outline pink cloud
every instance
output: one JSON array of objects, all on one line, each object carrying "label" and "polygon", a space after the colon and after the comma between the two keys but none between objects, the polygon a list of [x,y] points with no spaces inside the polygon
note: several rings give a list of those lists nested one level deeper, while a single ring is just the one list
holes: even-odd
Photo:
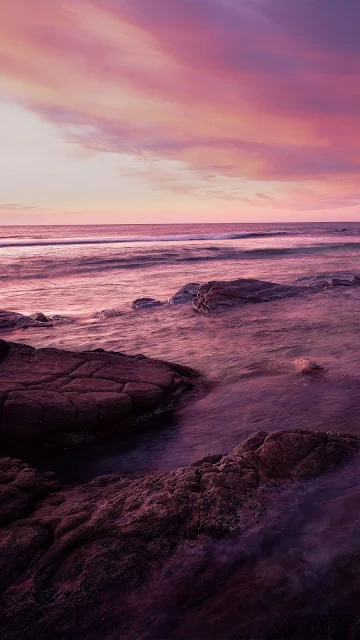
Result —
[{"label": "pink cloud", "polygon": [[194,174],[195,185],[162,178],[154,170],[152,179],[195,194],[202,184],[203,193],[208,192],[207,175],[252,181],[283,182],[289,192],[294,193],[294,183],[316,182],[320,191],[329,184],[335,201],[346,197],[350,185],[355,185],[360,167],[360,143],[356,132],[360,124],[360,80],[357,66],[360,61],[360,46],[355,25],[360,17],[360,6],[352,0],[346,12],[336,0],[319,0],[316,4],[291,0],[231,1],[213,0],[82,0],[31,0],[0,0],[0,65],[6,94],[36,111],[62,128],[66,136],[87,148],[134,155],[151,160],[181,160]]}]

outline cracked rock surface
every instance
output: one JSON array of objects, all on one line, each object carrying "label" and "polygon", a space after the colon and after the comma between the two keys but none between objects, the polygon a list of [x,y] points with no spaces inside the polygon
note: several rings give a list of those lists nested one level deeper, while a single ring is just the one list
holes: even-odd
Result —
[{"label": "cracked rock surface", "polygon": [[8,440],[38,436],[60,441],[64,435],[83,431],[98,432],[109,426],[119,432],[140,417],[169,406],[181,393],[192,386],[192,381],[199,375],[189,368],[150,359],[143,356],[136,357],[104,352],[72,352],[49,348],[37,349],[27,345],[6,342],[0,340],[0,400],[1,404],[0,425],[0,435]]},{"label": "cracked rock surface", "polygon": [[[0,613],[1,638],[5,640],[50,638],[60,640],[83,637],[92,640],[123,638],[128,640],[195,637],[200,640],[231,636],[221,635],[222,620],[220,612],[214,622],[195,622],[197,609],[208,620],[206,605],[219,587],[219,575],[225,581],[226,546],[222,547],[221,561],[211,557],[211,545],[246,535],[256,523],[261,523],[268,508],[282,489],[294,483],[335,469],[358,454],[359,442],[355,436],[287,430],[273,433],[256,432],[227,455],[210,455],[187,467],[164,473],[123,477],[112,475],[99,477],[86,484],[61,488],[52,474],[40,474],[19,460],[0,459],[1,592]],[[235,620],[246,622],[254,576],[248,566],[243,578],[247,583],[247,592],[241,592]],[[257,588],[266,592],[267,581],[264,577]],[[242,640],[250,636],[235,635]],[[234,593],[229,600],[239,597]]]}]

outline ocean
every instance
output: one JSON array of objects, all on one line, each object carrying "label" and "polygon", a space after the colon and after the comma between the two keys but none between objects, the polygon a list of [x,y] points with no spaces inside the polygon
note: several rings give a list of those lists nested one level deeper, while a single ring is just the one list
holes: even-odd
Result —
[{"label": "ocean", "polygon": [[[221,314],[204,316],[194,313],[190,305],[164,306],[137,311],[131,309],[131,302],[138,297],[149,296],[165,302],[185,283],[251,277],[288,284],[302,278],[305,283],[315,276],[341,276],[360,273],[360,223],[314,223],[272,224],[222,224],[0,227],[2,309],[28,314],[38,312],[70,316],[75,323],[8,332],[1,337],[39,347],[49,346],[76,350],[100,348],[172,360],[199,369],[212,385],[207,394],[181,406],[174,416],[154,432],[126,442],[112,443],[110,451],[104,444],[92,446],[75,464],[78,477],[87,479],[105,473],[174,468],[191,462],[209,453],[226,453],[252,431],[291,428],[343,431],[360,434],[360,354],[359,339],[360,287],[332,287],[315,295],[246,306]],[[325,368],[319,376],[300,376],[295,364],[298,357],[314,360]],[[114,318],[95,318],[97,311],[114,308],[124,313]]]}]

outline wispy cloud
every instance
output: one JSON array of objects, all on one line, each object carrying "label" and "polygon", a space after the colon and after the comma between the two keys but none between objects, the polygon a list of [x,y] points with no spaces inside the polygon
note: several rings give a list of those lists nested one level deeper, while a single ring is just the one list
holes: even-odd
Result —
[{"label": "wispy cloud", "polygon": [[[136,156],[143,162],[136,178],[152,183],[154,188],[201,198],[250,201],[256,206],[271,206],[293,198],[297,188],[302,190],[301,203],[306,209],[309,180],[317,194],[329,187],[333,204],[346,203],[349,192],[355,190],[360,168],[360,139],[356,134],[360,125],[360,41],[358,37],[360,5],[357,1],[319,0],[315,3],[292,0],[154,0],[51,0],[0,0],[0,64],[5,94],[56,124],[66,139],[88,150]],[[320,208],[328,206],[320,196],[316,198]],[[259,190],[258,181],[271,186]],[[184,168],[175,174],[179,162]]]}]

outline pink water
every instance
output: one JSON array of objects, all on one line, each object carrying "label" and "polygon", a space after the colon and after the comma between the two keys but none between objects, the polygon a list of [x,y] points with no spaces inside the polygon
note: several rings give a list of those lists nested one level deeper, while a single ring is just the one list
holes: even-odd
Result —
[{"label": "pink water", "polygon": [[[18,331],[3,337],[37,346],[51,346],[76,350],[100,348],[167,359],[195,367],[214,383],[210,393],[180,408],[172,422],[158,432],[126,444],[126,452],[120,444],[108,450],[94,448],[79,472],[89,476],[103,472],[174,467],[188,463],[210,452],[227,452],[249,433],[257,429],[273,430],[286,427],[360,432],[360,356],[359,335],[360,288],[335,287],[311,296],[243,307],[220,315],[208,316],[196,315],[188,305],[166,306],[135,312],[130,309],[131,301],[140,296],[151,296],[164,301],[186,283],[241,277],[253,277],[289,283],[299,278],[323,274],[357,273],[360,253],[360,225],[342,223],[335,225],[202,225],[134,227],[1,228],[0,252],[2,257],[2,308],[27,313],[39,311],[69,315],[76,319],[72,325]],[[324,372],[315,377],[299,375],[295,365],[296,358],[314,359],[324,367]],[[117,308],[125,315],[105,320],[94,319],[94,313],[105,308]]]}]

